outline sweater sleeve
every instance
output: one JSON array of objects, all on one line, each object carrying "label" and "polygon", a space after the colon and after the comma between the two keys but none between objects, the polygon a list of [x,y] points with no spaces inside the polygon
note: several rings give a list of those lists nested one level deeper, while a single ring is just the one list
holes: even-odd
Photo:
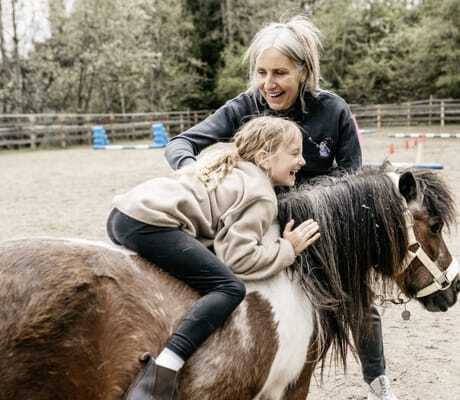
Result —
[{"label": "sweater sleeve", "polygon": [[295,252],[290,242],[280,237],[279,226],[275,223],[276,210],[271,200],[259,200],[249,205],[241,212],[236,215],[229,216],[223,227],[216,236],[214,242],[214,248],[217,256],[232,269],[235,274],[245,281],[264,279],[270,277],[291,265],[295,259]]},{"label": "sweater sleeve", "polygon": [[165,156],[170,166],[174,169],[178,169],[195,161],[198,154],[205,148],[217,142],[225,142],[231,139],[242,123],[242,118],[251,113],[248,95],[243,94],[229,101],[204,120],[196,125],[175,137],[169,142],[166,148]]},{"label": "sweater sleeve", "polygon": [[360,144],[358,139],[357,128],[347,105],[346,108],[341,112],[339,123],[339,140],[337,148],[336,159],[337,165],[340,167],[350,171],[358,169],[362,164],[362,156]]}]

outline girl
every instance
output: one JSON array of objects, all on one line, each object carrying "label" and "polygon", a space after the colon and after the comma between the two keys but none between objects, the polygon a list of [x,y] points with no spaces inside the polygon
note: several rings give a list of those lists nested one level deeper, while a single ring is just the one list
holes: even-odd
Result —
[{"label": "girl", "polygon": [[[302,138],[300,130],[294,122],[274,117],[259,117],[247,123],[234,137],[235,149],[211,160],[204,159],[180,171],[173,177],[152,179],[136,187],[126,194],[115,197],[113,210],[108,221],[108,234],[114,242],[127,247],[189,285],[202,295],[180,324],[156,360],[150,357],[126,395],[127,400],[141,399],[168,400],[174,397],[177,372],[192,354],[229,316],[245,297],[245,286],[239,278],[246,280],[266,278],[293,264],[295,257],[319,238],[318,225],[309,219],[292,231],[293,221],[288,222],[281,238],[269,239],[266,233],[277,220],[277,201],[273,186],[294,186],[296,173],[305,163],[302,154]],[[206,244],[214,244],[215,255],[207,248]]]}]

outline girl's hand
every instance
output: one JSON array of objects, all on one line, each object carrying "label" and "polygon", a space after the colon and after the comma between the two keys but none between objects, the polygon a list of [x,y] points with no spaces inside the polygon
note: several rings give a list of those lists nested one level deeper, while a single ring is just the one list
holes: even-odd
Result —
[{"label": "girl's hand", "polygon": [[294,249],[296,256],[302,253],[305,249],[316,241],[320,236],[318,223],[313,220],[309,219],[300,224],[299,226],[292,230],[294,224],[294,220],[289,221],[286,225],[282,235],[284,239],[288,240],[292,245]]}]

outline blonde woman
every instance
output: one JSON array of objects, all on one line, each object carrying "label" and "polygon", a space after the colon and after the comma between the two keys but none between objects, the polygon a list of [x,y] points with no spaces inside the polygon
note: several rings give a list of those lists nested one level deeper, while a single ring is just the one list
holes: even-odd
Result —
[{"label": "blonde woman", "polygon": [[[223,323],[245,297],[245,287],[239,278],[264,279],[291,265],[296,256],[319,238],[318,224],[308,219],[293,230],[293,221],[287,224],[281,237],[269,240],[266,235],[270,227],[277,221],[277,201],[274,186],[294,186],[295,175],[305,163],[302,154],[302,138],[300,130],[294,122],[274,117],[260,117],[244,125],[234,138],[235,149],[213,160],[201,161],[170,178],[153,179],[114,199],[114,208],[108,220],[108,233],[113,241],[134,251],[198,291],[202,296],[184,318],[157,359],[149,358],[125,397],[130,400],[150,399],[171,400],[175,392],[177,372],[198,347]],[[207,248],[205,244],[213,244],[215,254]]]},{"label": "blonde woman", "polygon": [[205,120],[181,134],[173,138],[166,149],[166,158],[173,169],[177,169],[194,162],[201,150],[214,143],[228,140],[234,136],[239,127],[255,116],[268,115],[282,116],[296,122],[302,131],[303,145],[303,155],[306,161],[299,172],[299,180],[323,174],[328,174],[334,166],[349,170],[355,169],[361,166],[361,151],[356,129],[349,107],[343,99],[337,95],[321,89],[319,84],[320,78],[319,53],[320,42],[318,29],[305,17],[298,16],[285,23],[271,23],[256,34],[246,53],[246,59],[249,64],[249,89],[228,102]]}]

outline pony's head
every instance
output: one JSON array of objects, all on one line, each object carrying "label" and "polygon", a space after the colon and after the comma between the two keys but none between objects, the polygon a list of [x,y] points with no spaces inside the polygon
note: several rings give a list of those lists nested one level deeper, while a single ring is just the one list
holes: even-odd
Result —
[{"label": "pony's head", "polygon": [[459,265],[457,260],[453,258],[447,247],[443,236],[444,228],[449,228],[455,221],[455,208],[452,196],[439,176],[428,171],[414,171],[404,172],[396,176],[397,186],[406,206],[404,213],[405,217],[405,224],[408,235],[408,250],[406,256],[401,265],[401,272],[395,276],[395,280],[405,295],[412,298],[416,298],[429,311],[445,311],[457,302],[457,295],[460,290]]},{"label": "pony's head", "polygon": [[370,327],[370,310],[379,282],[384,296],[395,282],[408,297],[416,298],[430,311],[446,310],[456,302],[459,287],[458,268],[443,239],[443,227],[447,228],[455,222],[455,203],[449,190],[440,177],[432,172],[419,170],[391,171],[385,165],[380,168],[367,167],[354,174],[335,177],[321,177],[292,191],[279,195],[279,221],[282,228],[291,218],[298,224],[309,218],[316,220],[320,226],[321,238],[299,256],[293,266],[293,272],[298,275],[307,295],[317,310],[319,334],[325,339],[320,359],[331,344],[336,354],[345,364],[347,347],[352,345],[350,330],[354,337],[361,337]]}]

